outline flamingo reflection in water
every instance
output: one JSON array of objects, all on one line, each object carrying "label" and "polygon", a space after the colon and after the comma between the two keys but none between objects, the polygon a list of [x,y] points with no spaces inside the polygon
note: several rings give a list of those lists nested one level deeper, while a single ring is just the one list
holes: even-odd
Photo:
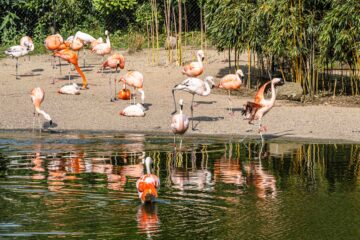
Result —
[{"label": "flamingo reflection in water", "polygon": [[158,215],[157,205],[158,204],[155,203],[151,204],[142,204],[139,208],[137,213],[137,217],[138,229],[140,233],[146,233],[148,238],[149,238],[153,237],[151,235],[155,233],[159,230],[160,221]]},{"label": "flamingo reflection in water", "polygon": [[[175,157],[174,162],[175,160],[178,165],[170,170],[170,179],[174,189],[175,188],[181,190],[181,192],[188,190],[208,191],[213,189],[212,173],[206,168],[207,162],[207,156],[206,151],[202,153],[200,162],[197,161],[197,155],[195,148],[191,153],[191,163],[192,169],[188,170],[183,167],[184,158],[186,162],[187,157],[185,152],[179,152],[175,153]],[[197,163],[201,165],[198,170]],[[185,163],[186,166],[189,163]]]}]

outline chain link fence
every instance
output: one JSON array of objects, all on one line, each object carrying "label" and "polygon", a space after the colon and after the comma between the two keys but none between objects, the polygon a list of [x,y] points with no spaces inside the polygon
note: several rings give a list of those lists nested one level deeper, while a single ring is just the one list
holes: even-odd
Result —
[{"label": "chain link fence", "polygon": [[32,37],[35,43],[35,53],[42,53],[46,51],[41,45],[48,34],[60,33],[65,39],[79,31],[85,32],[97,38],[104,37],[105,30],[109,31],[111,35],[112,45],[115,49],[120,48],[135,51],[144,48],[164,48],[167,39],[169,40],[167,46],[174,48],[189,45],[200,47],[205,43],[204,24],[204,17],[201,1],[193,0],[182,1],[166,0],[150,0],[144,1],[136,0],[23,0],[0,0],[0,45],[1,51],[12,45],[18,45],[21,37],[26,35]]}]

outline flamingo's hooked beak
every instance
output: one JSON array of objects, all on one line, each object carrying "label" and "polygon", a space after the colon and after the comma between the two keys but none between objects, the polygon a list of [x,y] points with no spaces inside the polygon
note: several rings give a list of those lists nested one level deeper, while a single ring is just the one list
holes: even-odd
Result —
[{"label": "flamingo's hooked beak", "polygon": [[205,57],[202,57],[202,61],[204,61]]},{"label": "flamingo's hooked beak", "polygon": [[51,119],[49,122],[49,123],[51,127],[53,123]]}]

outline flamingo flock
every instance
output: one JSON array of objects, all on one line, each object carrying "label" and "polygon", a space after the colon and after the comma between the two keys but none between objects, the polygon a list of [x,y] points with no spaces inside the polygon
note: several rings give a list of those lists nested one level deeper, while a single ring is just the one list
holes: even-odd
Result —
[{"label": "flamingo flock", "polygon": [[[231,98],[231,92],[240,89],[243,83],[244,74],[241,69],[237,70],[235,74],[229,74],[222,77],[217,85],[213,76],[208,76],[202,79],[200,77],[204,71],[203,61],[205,56],[203,51],[199,49],[196,53],[197,61],[191,62],[182,68],[181,73],[189,78],[187,78],[172,88],[172,93],[174,105],[174,109],[170,125],[171,130],[174,135],[174,146],[176,149],[176,135],[183,135],[189,129],[190,119],[193,132],[194,130],[194,101],[195,95],[204,97],[211,95],[211,89],[215,87],[228,90],[229,114],[234,116]],[[104,43],[101,37],[97,39],[86,33],[79,31],[73,36],[68,37],[65,41],[61,35],[55,34],[49,36],[44,40],[44,45],[47,50],[51,51],[54,58],[57,57],[68,62],[71,70],[72,64],[82,79],[82,83],[80,88],[76,83],[70,83],[70,71],[69,74],[69,84],[62,86],[57,92],[61,94],[79,95],[81,90],[88,90],[88,84],[86,76],[79,66],[78,62],[79,50],[83,49],[84,66],[85,68],[85,46],[89,46],[92,52],[103,57],[112,53],[112,49],[108,30],[105,31],[106,39]],[[117,77],[118,70],[123,70],[125,67],[125,60],[124,56],[118,53],[114,53],[108,57],[106,61],[101,61],[100,70],[102,73],[104,69],[110,68],[109,86],[110,100],[113,102],[117,100],[117,95],[116,84],[121,81],[124,85],[125,90],[127,85],[133,88],[133,92],[130,96],[130,105],[121,111],[119,115],[133,117],[145,117],[145,106],[144,76],[141,72],[134,70],[128,70],[123,76]],[[258,130],[262,139],[262,133],[266,131],[267,127],[262,125],[263,117],[271,110],[275,103],[276,97],[275,86],[283,84],[283,80],[279,78],[274,78],[261,86],[255,96],[254,102],[249,101],[243,106],[242,113],[251,125],[254,121],[258,121]],[[151,202],[158,197],[158,190],[160,186],[159,178],[154,174],[151,173],[151,167],[152,159],[148,156],[145,160],[146,174],[139,178],[136,184],[139,197],[142,203]],[[48,113],[41,109],[41,105],[44,100],[45,94],[44,89],[37,87],[32,90],[30,97],[34,106],[33,130],[35,126],[35,118],[37,113],[39,122],[39,116],[41,115],[48,121],[51,127],[53,123],[52,119]],[[16,58],[16,79],[18,79],[18,58],[25,55],[34,50],[34,45],[30,37],[26,36],[21,39],[20,45],[11,47],[5,51],[6,54]],[[184,111],[184,101],[182,98],[177,102],[181,111],[177,114],[177,105],[175,94],[178,91],[186,92],[192,94],[192,99],[190,104],[191,118],[186,115]],[[271,99],[265,99],[264,94],[266,87],[270,85],[271,91]],[[141,103],[136,103],[136,91],[140,93]],[[115,96],[112,98],[112,82],[114,82],[115,92]]]}]

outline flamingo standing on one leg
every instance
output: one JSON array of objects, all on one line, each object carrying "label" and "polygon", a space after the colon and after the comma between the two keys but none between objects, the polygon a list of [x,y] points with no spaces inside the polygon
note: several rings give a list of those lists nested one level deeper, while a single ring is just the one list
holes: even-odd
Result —
[{"label": "flamingo standing on one leg", "polygon": [[18,75],[18,58],[25,55],[29,53],[30,49],[27,47],[22,46],[18,45],[17,46],[13,46],[9,48],[4,52],[5,54],[14,57],[12,58],[16,58],[16,79],[20,79]]},{"label": "flamingo standing on one leg", "polygon": [[[47,36],[44,41],[44,45],[46,49],[53,52],[61,50],[66,48],[66,45],[63,38],[60,34],[56,34]],[[53,59],[52,64],[54,70],[56,67],[55,61],[55,57],[53,54]],[[55,82],[55,73],[53,70],[53,80],[52,84],[56,83]],[[60,74],[62,74],[61,63],[60,58],[59,60],[60,70]]]},{"label": "flamingo standing on one leg", "polygon": [[232,108],[232,103],[230,95],[230,92],[233,90],[239,89],[242,83],[242,79],[244,76],[243,71],[240,69],[236,71],[236,74],[228,74],[221,78],[220,82],[218,87],[224,89],[228,90],[229,98],[228,97],[229,105],[229,114],[232,115],[234,114]]},{"label": "flamingo standing on one leg", "polygon": [[[116,53],[112,55],[102,64],[102,70],[107,67],[109,67],[116,70],[115,71],[117,74],[117,69],[120,68],[120,69],[124,69],[125,65],[125,58],[120,54]],[[114,100],[111,96],[111,79],[113,74],[112,72],[109,79],[110,99],[111,102],[116,101],[116,75],[114,81],[115,89],[115,93]]]},{"label": "flamingo standing on one leg", "polygon": [[[31,92],[31,96],[32,102],[34,105],[33,129],[34,131],[35,117],[36,112],[38,113],[38,117],[41,113],[45,119],[49,121],[50,125],[52,125],[52,120],[49,114],[48,114],[44,111],[40,109],[41,103],[43,102],[45,95],[45,94],[44,90],[39,87],[35,87]],[[41,128],[40,126],[40,130],[41,132]],[[39,118],[38,119],[39,121]]]},{"label": "flamingo standing on one leg", "polygon": [[[34,44],[31,37],[27,36],[25,36],[21,38],[20,41],[20,45],[29,49],[29,51],[33,51],[34,49]],[[29,59],[30,61],[30,55],[28,55]]]},{"label": "flamingo standing on one leg", "polygon": [[200,51],[197,51],[197,62],[192,62],[184,66],[184,67],[181,73],[186,75],[189,77],[196,77],[202,74],[204,70],[203,64],[202,62],[204,59],[204,53],[202,50],[198,50]]},{"label": "flamingo standing on one leg", "polygon": [[176,134],[184,134],[187,130],[189,126],[189,120],[187,116],[182,112],[183,110],[183,99],[180,99],[179,101],[180,109],[180,113],[173,116],[172,118],[171,127],[172,131],[174,134],[174,147],[176,147]]},{"label": "flamingo standing on one leg", "polygon": [[102,56],[101,62],[103,62],[103,59],[106,54],[110,54],[111,52],[111,45],[109,35],[109,33],[106,29],[105,33],[106,37],[106,42],[104,43],[100,43],[96,45],[96,46],[92,48],[92,52],[96,52],[95,53]]},{"label": "flamingo standing on one leg", "polygon": [[[191,114],[192,130],[196,130],[194,129],[193,120],[193,106],[194,98],[195,94],[202,96],[208,96],[211,92],[211,88],[213,88],[215,84],[212,76],[207,76],[204,81],[200,79],[196,78],[188,78],[181,83],[174,86],[172,90],[172,92],[174,103],[175,109],[173,113],[171,114],[175,114],[177,112],[175,95],[175,91],[180,90],[188,92],[192,94],[193,95],[191,105]],[[210,84],[211,82],[212,86],[210,89],[210,87],[209,82]]]},{"label": "flamingo standing on one leg", "polygon": [[[126,76],[122,76],[119,81],[120,83],[120,81],[127,85],[132,86],[134,89],[134,91],[137,90],[141,93],[141,96],[142,104],[144,104],[145,94],[143,88],[143,76],[140,72],[136,71],[129,71],[124,75]],[[134,98],[134,105],[135,103],[135,97],[132,93],[132,98]]]},{"label": "flamingo standing on one leg", "polygon": [[[77,31],[74,37],[74,41],[76,39],[81,39],[85,46],[86,45],[90,44],[97,41],[96,40],[93,36],[92,36],[86,33],[79,31]],[[85,65],[86,53],[85,48],[83,48],[83,67],[85,67]],[[101,42],[103,42],[102,38],[101,37]],[[96,45],[92,46],[93,47]]]},{"label": "flamingo standing on one leg", "polygon": [[[54,53],[54,55],[63,59],[70,63],[72,63],[79,74],[82,78],[82,89],[87,89],[87,81],[85,76],[78,65],[78,59],[77,54],[73,51],[69,49],[65,49]],[[70,78],[69,79],[70,81]]]},{"label": "flamingo standing on one leg", "polygon": [[150,167],[152,160],[150,157],[146,157],[145,162],[146,170],[146,174],[142,176],[137,180],[136,185],[139,197],[142,203],[150,203],[154,201],[154,199],[158,197],[158,195],[157,191],[159,190],[160,186],[160,182],[159,178],[155,175],[151,174]]},{"label": "flamingo standing on one leg", "polygon": [[[249,119],[249,124],[251,124],[253,120],[258,120],[259,122],[259,132],[262,139],[262,132],[267,130],[266,126],[262,126],[262,119],[270,110],[274,105],[276,98],[275,86],[276,84],[280,85],[284,84],[284,81],[280,78],[275,78],[271,80],[262,85],[256,94],[254,102],[248,102],[244,105],[244,109],[242,111],[242,115],[245,115],[245,119]],[[271,82],[271,98],[269,99],[265,99],[264,94],[265,89],[268,84],[270,84]]]}]

